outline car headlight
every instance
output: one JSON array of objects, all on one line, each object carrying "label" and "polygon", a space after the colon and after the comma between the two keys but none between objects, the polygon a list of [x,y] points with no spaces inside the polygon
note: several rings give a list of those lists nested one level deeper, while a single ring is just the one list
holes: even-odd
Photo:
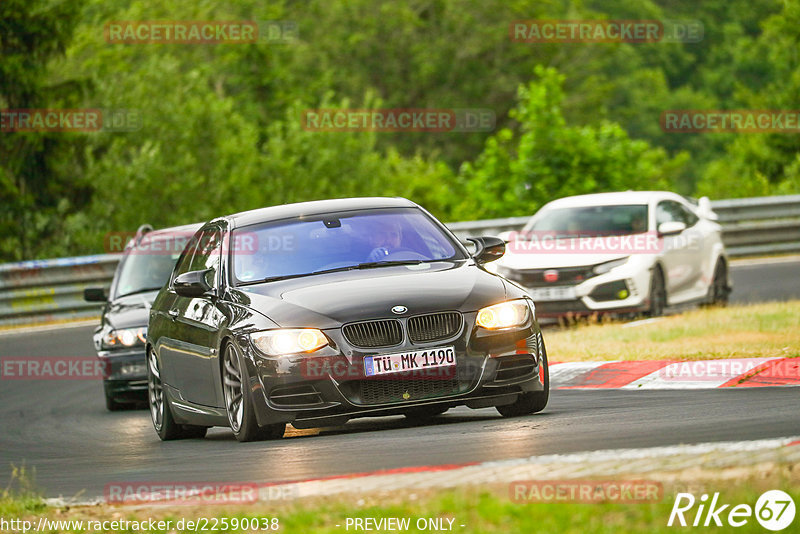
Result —
[{"label": "car headlight", "polygon": [[328,345],[328,339],[320,330],[307,328],[305,329],[281,329],[250,333],[251,340],[257,349],[264,354],[274,356],[313,352]]},{"label": "car headlight", "polygon": [[597,265],[593,268],[593,272],[598,275],[604,274],[617,267],[624,265],[628,261],[629,257],[625,257],[623,258],[606,262]]},{"label": "car headlight", "polygon": [[476,324],[481,327],[492,330],[516,327],[525,324],[529,318],[530,308],[525,300],[514,300],[505,302],[480,309],[477,314]]},{"label": "car headlight", "polygon": [[102,341],[103,347],[109,349],[123,347],[131,347],[136,345],[145,344],[147,331],[147,327],[141,327],[136,329],[123,329],[111,330],[104,335]]}]

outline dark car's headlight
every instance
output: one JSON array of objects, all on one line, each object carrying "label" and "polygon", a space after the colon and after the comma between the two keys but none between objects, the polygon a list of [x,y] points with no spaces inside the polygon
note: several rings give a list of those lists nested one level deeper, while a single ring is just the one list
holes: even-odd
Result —
[{"label": "dark car's headlight", "polygon": [[304,328],[306,329],[280,329],[256,332],[250,334],[250,339],[258,350],[267,356],[278,356],[303,353],[310,353],[325,347],[329,342],[326,336],[319,329]]},{"label": "dark car's headlight", "polygon": [[526,300],[516,300],[508,301],[480,309],[477,314],[476,323],[479,326],[491,330],[495,330],[520,326],[526,323],[531,313],[531,310]]},{"label": "dark car's headlight", "polygon": [[147,327],[139,327],[141,328],[111,330],[102,337],[102,345],[104,349],[125,348],[132,347],[138,345],[144,345],[146,341]]}]

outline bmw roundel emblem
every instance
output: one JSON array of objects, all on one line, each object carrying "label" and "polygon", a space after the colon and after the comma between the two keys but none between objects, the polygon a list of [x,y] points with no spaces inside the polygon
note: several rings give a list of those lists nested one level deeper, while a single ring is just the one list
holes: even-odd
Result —
[{"label": "bmw roundel emblem", "polygon": [[406,313],[408,311],[407,307],[400,305],[399,305],[392,307],[391,310],[394,314],[398,314],[398,315]]}]

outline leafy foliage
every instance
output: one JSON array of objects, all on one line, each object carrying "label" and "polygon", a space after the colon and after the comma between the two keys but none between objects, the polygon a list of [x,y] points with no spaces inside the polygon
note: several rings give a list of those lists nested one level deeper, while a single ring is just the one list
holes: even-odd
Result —
[{"label": "leafy foliage", "polygon": [[562,114],[563,90],[563,77],[554,70],[537,67],[536,72],[539,80],[519,89],[519,106],[509,114],[521,124],[518,137],[509,129],[504,129],[488,140],[484,151],[473,164],[467,163],[462,167],[461,178],[466,190],[458,215],[464,218],[486,218],[529,214],[553,198],[575,194],[630,189],[667,189],[687,158],[683,155],[670,159],[663,149],[653,149],[644,141],[631,139],[618,124],[603,120],[596,126],[568,126]]},{"label": "leafy foliage", "polygon": [[[679,134],[664,132],[659,125],[660,112],[669,109],[795,109],[800,80],[797,51],[800,8],[795,1],[761,0],[658,1],[578,2],[415,0],[290,1],[74,0],[3,0],[0,7],[0,108],[104,108],[136,110],[144,119],[138,131],[78,133],[0,132],[0,261],[100,252],[105,232],[130,231],[145,222],[158,226],[181,224],[260,206],[329,197],[399,195],[411,198],[446,220],[527,214],[554,197],[605,190],[670,188],[682,193],[723,197],[800,192],[800,146],[797,136],[776,134]],[[311,132],[302,127],[303,110],[319,108],[483,108],[495,112],[498,127],[492,132],[459,133]],[[508,26],[517,19],[567,19],[694,19],[704,23],[704,39],[698,43],[607,43],[533,44],[512,42]],[[144,20],[287,20],[297,23],[298,39],[288,44],[111,44],[102,31],[107,22]]]}]

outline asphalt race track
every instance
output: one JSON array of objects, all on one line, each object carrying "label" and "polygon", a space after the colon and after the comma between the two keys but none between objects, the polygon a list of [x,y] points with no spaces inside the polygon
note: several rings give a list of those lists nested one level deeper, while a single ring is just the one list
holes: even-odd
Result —
[{"label": "asphalt race track", "polygon": [[796,257],[772,260],[772,263],[742,263],[734,264],[731,271],[734,285],[734,290],[731,296],[731,303],[750,303],[766,301],[783,301],[793,299],[800,299],[800,258]]},{"label": "asphalt race track", "polygon": [[[100,380],[1,380],[0,389],[0,485],[7,485],[13,465],[35,468],[37,485],[49,496],[90,498],[102,496],[104,485],[111,482],[148,481],[280,482],[421,465],[455,464],[604,449],[769,438],[800,435],[800,396],[797,388],[755,388],[678,391],[554,391],[545,413],[516,419],[501,419],[495,410],[453,409],[430,424],[413,425],[402,417],[354,420],[343,427],[291,432],[281,441],[239,444],[227,429],[213,429],[205,440],[160,443],[145,410],[112,413],[105,411]],[[91,327],[84,327],[0,335],[0,357],[93,356],[90,339]],[[800,298],[800,261],[762,265],[734,266],[735,300],[748,301]]]}]

